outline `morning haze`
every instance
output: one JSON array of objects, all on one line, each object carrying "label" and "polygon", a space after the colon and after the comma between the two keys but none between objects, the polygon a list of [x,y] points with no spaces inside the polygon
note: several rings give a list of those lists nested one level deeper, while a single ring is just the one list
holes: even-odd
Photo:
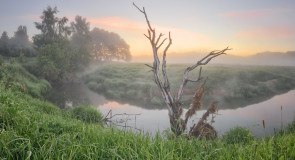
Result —
[{"label": "morning haze", "polygon": [[0,159],[180,159],[295,159],[295,45],[295,2],[291,0],[250,0],[246,1],[228,0],[223,1],[185,0],[107,0],[62,0],[2,1],[0,8]]}]

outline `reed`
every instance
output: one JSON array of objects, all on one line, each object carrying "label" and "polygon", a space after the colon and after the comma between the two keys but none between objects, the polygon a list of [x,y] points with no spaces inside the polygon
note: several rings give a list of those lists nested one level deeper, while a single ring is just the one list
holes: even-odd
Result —
[{"label": "reed", "polygon": [[264,138],[265,136],[265,121],[263,119],[262,121],[264,132]]},{"label": "reed", "polygon": [[283,106],[281,104],[281,130],[283,130],[283,119],[282,114],[283,110]]}]

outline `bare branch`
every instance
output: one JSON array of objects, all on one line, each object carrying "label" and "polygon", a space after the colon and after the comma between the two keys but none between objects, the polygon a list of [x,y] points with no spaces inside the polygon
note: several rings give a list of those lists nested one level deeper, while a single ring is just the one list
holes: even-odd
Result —
[{"label": "bare branch", "polygon": [[163,53],[163,55],[167,56],[166,55],[166,51],[167,52],[172,43],[171,35],[169,31],[169,43],[165,49]]},{"label": "bare branch", "polygon": [[147,64],[144,64],[147,66],[153,69],[155,69],[153,67]]},{"label": "bare branch", "polygon": [[147,23],[150,30],[153,31],[153,30],[148,19],[147,15],[145,11],[145,10],[144,6],[142,10],[133,2],[133,4],[139,11],[145,15],[145,18]]},{"label": "bare branch", "polygon": [[[187,81],[191,81],[193,80],[189,80],[188,77],[189,72],[193,70],[197,67],[199,66],[208,64],[212,59],[223,54],[227,54],[225,52],[229,50],[232,50],[228,48],[230,47],[228,47],[224,49],[219,51],[212,51],[195,64],[190,67],[187,68],[184,73],[182,83],[180,86],[177,97],[177,99],[179,102],[183,93],[183,90],[185,86],[187,83]],[[199,72],[199,77],[201,77],[201,72]]]},{"label": "bare branch", "polygon": [[162,72],[164,80],[164,87],[166,87],[170,93],[170,86],[168,78],[166,72],[166,55],[167,51],[171,45],[172,43],[171,35],[169,31],[169,43],[165,49],[163,53],[163,57],[162,68]]},{"label": "bare branch", "polygon": [[[144,10],[141,10],[133,1],[133,5],[141,12],[144,13]],[[144,9],[144,8],[143,7],[143,9]]]},{"label": "bare branch", "polygon": [[145,34],[143,35],[150,40],[150,37]]},{"label": "bare branch", "polygon": [[135,114],[131,114],[124,113],[120,114],[115,114],[108,119],[110,119],[116,116],[134,116],[141,115],[141,113]]},{"label": "bare branch", "polygon": [[167,39],[166,37],[161,43],[160,45],[156,47],[157,49],[158,50],[164,43]]},{"label": "bare branch", "polygon": [[159,41],[162,36],[164,36],[164,34],[160,33],[160,35],[159,35],[157,40],[155,44],[157,46]]},{"label": "bare branch", "polygon": [[[172,97],[170,90],[170,86],[168,78],[166,71],[166,58],[167,52],[170,47],[172,43],[170,32],[169,33],[169,42],[163,52],[162,69],[162,74],[164,82],[163,84],[159,75],[160,61],[158,55],[158,51],[165,42],[168,39],[166,38],[161,41],[161,39],[164,34],[160,33],[156,38],[156,31],[151,26],[147,15],[144,7],[141,9],[133,3],[133,4],[140,12],[144,14],[148,27],[148,35],[144,34],[150,41],[152,47],[153,53],[154,63],[153,61],[153,66],[146,64],[144,64],[153,70],[154,76],[154,80],[157,85],[160,89],[162,95],[168,108],[171,127],[171,129],[177,136],[184,132],[186,128],[186,123],[188,119],[187,117],[185,121],[181,118],[182,110],[182,105],[180,100],[183,93],[183,90],[187,83],[188,82],[199,82],[202,78],[202,65],[206,65],[208,63],[213,59],[218,56],[224,54],[227,50],[231,50],[228,47],[222,50],[216,50],[212,51],[196,63],[185,70],[183,75],[183,79],[178,91],[177,97]],[[189,72],[193,70],[198,67],[200,67],[199,74],[197,79],[189,79],[188,76]],[[190,112],[194,114],[195,112]],[[193,128],[196,126],[194,124]],[[195,111],[197,110],[194,108]],[[186,116],[189,117],[191,116]]]}]

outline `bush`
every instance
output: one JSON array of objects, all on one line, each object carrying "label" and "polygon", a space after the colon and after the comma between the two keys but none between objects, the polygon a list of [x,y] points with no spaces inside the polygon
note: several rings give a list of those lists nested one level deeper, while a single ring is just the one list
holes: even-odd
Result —
[{"label": "bush", "polygon": [[70,114],[75,118],[82,121],[89,123],[97,123],[101,122],[102,118],[102,114],[97,110],[91,106],[77,106],[70,110]]},{"label": "bush", "polygon": [[2,55],[0,55],[0,67],[4,62],[4,60]]},{"label": "bush", "polygon": [[236,128],[231,129],[222,136],[222,140],[228,144],[243,143],[241,144],[249,143],[250,140],[254,138],[253,137],[248,129],[241,127],[234,127]]},{"label": "bush", "polygon": [[293,123],[288,124],[287,128],[287,132],[290,133],[295,134],[295,119],[291,122]]},{"label": "bush", "polygon": [[162,104],[161,98],[160,100],[158,97],[154,97],[151,99],[151,103],[154,105],[158,105]]},{"label": "bush", "polygon": [[275,88],[278,90],[287,90],[291,88],[294,88],[295,84],[294,80],[292,78],[288,77],[282,77],[280,78],[279,78],[277,82],[275,84]]}]

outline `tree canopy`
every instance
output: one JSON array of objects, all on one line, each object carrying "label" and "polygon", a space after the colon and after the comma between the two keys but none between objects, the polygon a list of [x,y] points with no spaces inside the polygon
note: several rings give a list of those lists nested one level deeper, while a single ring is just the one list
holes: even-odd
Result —
[{"label": "tree canopy", "polygon": [[35,25],[37,29],[41,31],[41,34],[35,35],[33,38],[34,44],[38,46],[39,47],[42,45],[51,44],[57,42],[62,43],[67,40],[68,37],[71,33],[70,27],[66,25],[68,21],[67,17],[58,18],[56,15],[58,12],[57,7],[52,8],[51,6],[48,6],[46,10],[44,10],[42,15],[40,17],[42,21],[43,22],[35,22]]},{"label": "tree canopy", "polygon": [[132,58],[129,50],[129,46],[118,34],[101,29],[95,28],[90,32],[90,24],[85,17],[77,15],[74,21],[70,23],[68,17],[57,17],[58,11],[57,7],[48,6],[42,13],[40,22],[35,22],[35,27],[41,32],[32,37],[33,44],[30,40],[28,35],[26,26],[20,25],[15,32],[13,37],[9,38],[7,32],[3,32],[0,39],[0,55],[8,57],[12,57],[37,56],[37,62],[35,67],[39,69],[38,75],[51,81],[55,81],[63,78],[68,73],[72,73],[83,69],[93,60],[105,61],[118,60],[123,60],[128,61]]},{"label": "tree canopy", "polygon": [[12,38],[9,38],[7,32],[5,31],[3,32],[1,37],[0,40],[0,54],[4,56],[17,57],[21,55],[31,57],[36,55],[33,45],[29,40],[28,33],[27,35],[27,30],[26,26],[20,25]]},{"label": "tree canopy", "polygon": [[129,45],[117,34],[113,32],[109,32],[105,30],[97,28],[94,28],[90,33],[92,41],[91,43],[92,47],[92,54],[96,56],[95,57],[96,59],[101,61],[105,60],[109,61],[114,59],[121,60],[119,59],[129,61],[131,58],[130,50],[129,49]]}]

